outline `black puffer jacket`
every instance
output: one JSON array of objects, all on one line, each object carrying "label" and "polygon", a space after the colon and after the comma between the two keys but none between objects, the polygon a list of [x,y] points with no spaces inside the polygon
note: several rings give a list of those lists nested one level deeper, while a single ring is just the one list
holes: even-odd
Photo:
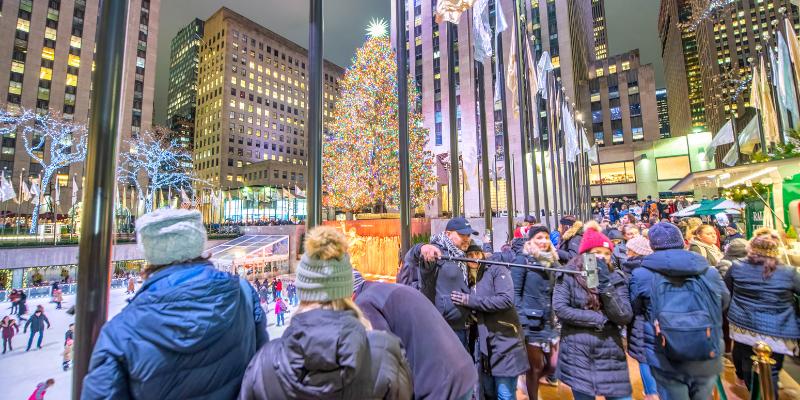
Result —
[{"label": "black puffer jacket", "polygon": [[[608,397],[621,397],[630,396],[632,392],[627,365],[627,361],[620,332],[620,325],[626,325],[631,321],[632,316],[627,285],[623,274],[619,271],[611,272],[611,285],[607,292],[600,294],[602,308],[598,312],[589,308],[589,294],[572,274],[560,274],[555,285],[553,296],[553,308],[562,325],[558,364],[560,379],[574,391],[589,395],[598,395]],[[566,268],[579,269],[575,262],[581,257],[576,257]]]},{"label": "black puffer jacket", "polygon": [[402,352],[399,338],[382,331],[367,331],[352,312],[317,309],[297,314],[281,338],[270,342],[259,350],[248,366],[243,379],[239,399],[299,399],[373,400],[378,399],[411,399],[413,391],[410,372]]},{"label": "black puffer jacket", "polygon": [[[410,281],[412,287],[418,288],[424,295],[430,299],[451,327],[455,330],[465,330],[470,312],[464,307],[454,305],[450,298],[451,292],[456,291],[469,294],[470,290],[464,276],[464,272],[457,262],[444,260],[438,260],[431,262],[425,261],[421,254],[422,243],[411,248],[405,257],[404,270],[399,273],[399,277],[403,276],[403,282]],[[443,255],[449,255],[447,250],[435,244],[430,244],[439,248]],[[418,278],[416,280],[412,279],[415,274]]]},{"label": "black puffer jacket", "polygon": [[579,253],[580,244],[583,238],[583,225],[581,221],[576,221],[571,228],[564,232],[561,236],[557,249],[559,261],[562,265],[566,265],[571,260]]},{"label": "black puffer jacket", "polygon": [[523,344],[523,335],[514,305],[514,286],[509,271],[505,266],[488,264],[479,268],[476,285],[469,297],[467,307],[476,311],[479,341],[479,348],[484,360],[488,360],[488,373],[493,376],[511,377],[520,375],[530,369],[525,348]]},{"label": "black puffer jacket", "polygon": [[[553,327],[552,292],[555,278],[550,272],[528,269],[520,267],[511,267],[511,273],[514,284],[514,301],[524,333],[525,338],[527,342],[544,342],[554,339],[558,334]],[[517,264],[523,264],[535,266],[541,266],[534,258],[524,253],[521,246],[513,247],[517,254],[513,262]],[[552,267],[560,267],[557,261]]]}]

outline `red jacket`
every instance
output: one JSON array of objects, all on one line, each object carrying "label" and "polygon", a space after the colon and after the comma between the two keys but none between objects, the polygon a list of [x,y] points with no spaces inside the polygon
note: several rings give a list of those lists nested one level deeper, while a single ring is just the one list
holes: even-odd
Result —
[{"label": "red jacket", "polygon": [[282,281],[277,281],[275,286],[277,291],[282,291]]},{"label": "red jacket", "polygon": [[2,327],[2,338],[4,339],[8,339],[12,338],[15,334],[19,332],[19,325],[18,325],[15,320],[13,323],[8,325],[9,326],[0,326],[1,329]]}]

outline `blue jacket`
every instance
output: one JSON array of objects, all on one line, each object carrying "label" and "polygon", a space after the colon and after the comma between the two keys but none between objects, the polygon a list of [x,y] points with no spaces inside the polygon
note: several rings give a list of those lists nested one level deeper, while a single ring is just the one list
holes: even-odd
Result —
[{"label": "blue jacket", "polygon": [[729,293],[716,269],[710,267],[706,259],[700,255],[681,249],[670,249],[656,252],[645,257],[642,261],[642,268],[633,269],[629,286],[631,301],[634,313],[634,320],[639,316],[644,316],[643,333],[646,359],[650,366],[666,374],[679,374],[697,377],[713,377],[722,372],[722,362],[721,357],[711,360],[686,362],[675,364],[669,360],[662,354],[655,351],[655,330],[652,323],[650,298],[654,273],[660,273],[668,277],[684,277],[705,274],[706,279],[714,285],[711,289],[720,295],[723,309],[727,308],[730,298]]},{"label": "blue jacket", "polygon": [[[88,375],[84,379],[81,399],[236,399],[246,367],[258,348],[268,340],[265,325],[265,317],[254,289],[245,282],[246,288],[238,278],[218,270],[209,261],[197,261],[167,267],[156,272],[148,278],[132,300],[121,312],[103,327],[91,358]],[[246,294],[241,288],[251,291]]]},{"label": "blue jacket", "polygon": [[780,265],[768,279],[763,278],[764,267],[760,265],[755,265],[742,261],[734,261],[727,273],[724,280],[732,298],[728,314],[728,318],[731,323],[748,330],[770,336],[796,340],[800,338],[800,328],[795,306],[794,296],[800,294],[800,274],[795,267]]},{"label": "blue jacket", "polygon": [[[637,314],[628,327],[628,352],[631,357],[641,363],[647,363],[645,337],[645,326],[648,322],[643,314]],[[629,278],[635,270],[641,267],[641,264],[644,257],[640,256],[636,256],[627,259],[622,265],[622,269]]]}]

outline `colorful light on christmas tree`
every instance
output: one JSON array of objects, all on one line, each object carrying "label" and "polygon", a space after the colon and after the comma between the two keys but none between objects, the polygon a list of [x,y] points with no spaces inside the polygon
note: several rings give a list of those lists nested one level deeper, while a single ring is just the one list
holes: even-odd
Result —
[{"label": "colorful light on christmas tree", "polygon": [[[397,112],[398,102],[396,90],[397,81],[395,55],[387,36],[370,37],[362,48],[358,49],[352,65],[346,72],[340,83],[340,93],[334,111],[334,118],[323,146],[323,180],[327,197],[327,205],[350,211],[357,211],[376,204],[383,204],[388,207],[397,206],[399,199],[399,174]],[[409,145],[411,165],[411,200],[414,207],[425,205],[433,198],[435,181],[432,152],[425,150],[428,139],[428,130],[422,127],[422,115],[415,111],[416,91],[412,80],[407,81],[409,91]]]}]

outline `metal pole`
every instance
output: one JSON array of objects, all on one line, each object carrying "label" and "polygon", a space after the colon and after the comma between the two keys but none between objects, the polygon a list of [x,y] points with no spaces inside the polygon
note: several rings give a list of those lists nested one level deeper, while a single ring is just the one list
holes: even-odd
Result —
[{"label": "metal pole", "polygon": [[506,89],[502,34],[496,34],[496,58],[498,73],[496,79],[499,79],[498,86],[500,89],[500,96],[502,112],[501,115],[501,121],[503,129],[503,155],[505,175],[504,179],[505,184],[507,211],[507,237],[509,241],[513,238],[513,234],[514,224],[513,220],[514,216],[514,206],[512,188],[510,184],[511,174],[510,143],[508,129],[508,112],[506,94]]},{"label": "metal pole", "polygon": [[455,65],[456,59],[454,42],[457,35],[457,25],[450,22],[446,22],[447,50],[448,58],[447,65],[448,87],[448,110],[450,141],[450,195],[451,197],[450,206],[452,217],[456,217],[460,209],[460,167],[458,153],[458,142],[459,138],[456,120],[457,116],[456,91],[456,86]]},{"label": "metal pole", "polygon": [[107,319],[108,300],[112,254],[116,156],[118,151],[124,59],[126,39],[128,1],[104,1],[100,3],[98,31],[104,33],[97,38],[95,59],[96,67],[93,80],[88,135],[88,151],[85,165],[86,177],[83,198],[82,239],[79,244],[76,306],[74,363],[72,397],[76,399],[81,397],[83,379],[87,373],[93,347],[103,325]]},{"label": "metal pole", "polygon": [[308,230],[322,223],[321,201],[322,197],[322,166],[323,92],[323,32],[324,28],[323,19],[323,0],[310,0],[309,37],[308,61],[309,65],[308,104],[308,168],[307,175],[308,179],[307,190],[307,217],[306,222]]},{"label": "metal pole", "polygon": [[556,92],[555,79],[554,75],[548,73],[548,82],[549,94],[547,104],[547,112],[549,125],[548,128],[548,147],[549,155],[551,180],[553,188],[553,212],[555,220],[559,221],[559,211],[557,194],[560,190],[556,176],[556,165],[554,151],[555,153],[555,140],[556,136],[557,122],[554,116],[556,104],[555,103]]},{"label": "metal pole", "polygon": [[737,117],[735,112],[732,112],[731,119],[732,128],[734,139],[734,145],[736,150],[737,156],[737,164],[741,159],[741,152],[739,140],[739,135],[737,129],[737,120],[736,122]]},{"label": "metal pole", "polygon": [[411,247],[411,215],[410,184],[409,138],[408,125],[408,65],[406,45],[406,0],[395,0],[396,14],[396,33],[395,42],[397,66],[397,78],[399,154],[400,184],[400,212],[401,246],[400,256],[403,257]]},{"label": "metal pole", "polygon": [[486,233],[494,244],[493,228],[492,225],[492,212],[489,175],[489,164],[488,137],[486,117],[486,96],[484,84],[484,67],[483,62],[478,61],[476,64],[476,71],[478,78],[477,87],[478,85],[479,118],[481,154],[482,178],[482,188]]},{"label": "metal pole", "polygon": [[771,357],[772,353],[772,350],[769,345],[762,341],[758,341],[753,348],[754,355],[750,357],[753,362],[753,369],[758,375],[760,398],[763,400],[772,400],[777,399],[772,380],[772,371],[773,365],[777,362]]},{"label": "metal pole", "polygon": [[[540,132],[538,140],[539,142],[539,150],[540,160],[542,167],[542,189],[545,217],[547,221],[546,225],[550,227],[550,215],[549,194],[547,180],[547,164],[545,155],[544,138],[545,130],[549,133],[550,131],[548,126],[548,122],[550,118],[549,113],[545,112],[545,120],[543,124],[538,117],[533,122],[539,124]],[[541,95],[537,94],[536,98],[537,106],[541,103]],[[545,71],[545,81],[549,73]],[[546,104],[545,107],[547,109]]]},{"label": "metal pole", "polygon": [[523,32],[520,26],[522,23],[521,13],[519,9],[521,5],[520,0],[514,0],[514,24],[513,29],[516,36],[517,56],[517,93],[519,108],[520,144],[521,163],[522,193],[523,213],[527,216],[530,210],[529,201],[528,174],[527,158],[526,157],[528,151],[527,147],[528,137],[526,118],[527,110],[527,97],[525,94],[525,74],[522,72],[526,70],[525,49],[523,38]]}]

